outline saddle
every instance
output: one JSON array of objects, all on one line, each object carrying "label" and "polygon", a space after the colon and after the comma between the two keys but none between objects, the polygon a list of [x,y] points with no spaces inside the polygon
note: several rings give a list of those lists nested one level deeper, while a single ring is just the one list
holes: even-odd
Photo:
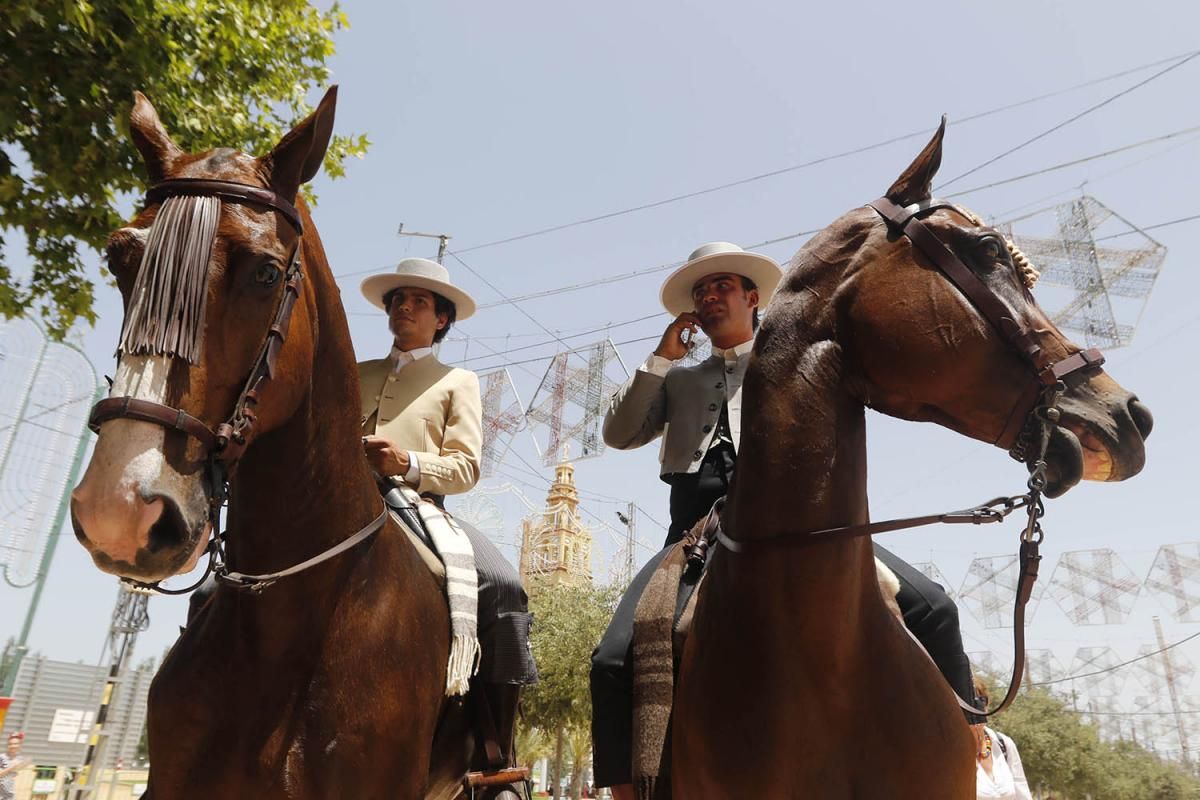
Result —
[{"label": "saddle", "polygon": [[443,590],[445,590],[446,570],[444,562],[433,548],[427,532],[418,515],[412,512],[412,508],[393,506],[393,499],[387,495],[383,495],[391,516],[400,526],[423,562]]}]

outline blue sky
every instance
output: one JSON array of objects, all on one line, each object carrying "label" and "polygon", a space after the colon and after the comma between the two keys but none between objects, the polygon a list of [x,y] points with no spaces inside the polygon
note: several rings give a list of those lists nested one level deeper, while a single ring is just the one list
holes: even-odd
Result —
[{"label": "blue sky", "polygon": [[[957,120],[1195,50],[1199,13],[1193,3],[1030,2],[995,4],[605,3],[343,3],[353,27],[337,36],[338,131],[368,133],[374,145],[341,181],[318,178],[316,220],[336,274],[386,269],[404,255],[433,255],[434,244],[396,237],[396,227],[452,234],[451,250],[508,297],[681,260],[699,243],[720,239],[748,245],[816,228],[882,193],[922,146],[925,135],[720,191],[503,245],[466,248],[735,181],[934,127],[942,112],[950,116],[941,178],[966,171],[1153,74],[1161,65],[960,124]],[[1144,576],[1159,545],[1200,539],[1185,509],[1197,475],[1191,458],[1199,439],[1193,399],[1199,225],[1193,221],[1152,231],[1170,251],[1131,348],[1109,352],[1109,371],[1153,408],[1157,421],[1145,472],[1125,485],[1083,485],[1050,505],[1045,556],[1098,547],[1114,548],[1137,576]],[[1191,135],[957,198],[986,218],[1063,201],[1085,190],[1142,227],[1199,213],[1197,139]],[[1003,453],[937,428],[871,416],[870,495],[875,519],[956,507],[1023,487],[1023,474]],[[986,184],[1197,125],[1199,58],[954,184],[955,191]],[[94,660],[106,631],[116,582],[96,571],[68,533],[56,558],[30,644],[54,658]],[[658,335],[669,320],[658,307],[659,271],[636,278],[520,303],[523,310],[560,336],[609,325],[615,342]],[[617,543],[617,501],[632,501],[665,523],[667,488],[657,480],[657,449],[649,448],[578,462],[578,477],[596,532],[595,574],[604,578]],[[441,355],[475,369],[554,354],[555,342],[519,310],[500,304],[456,328]],[[1153,638],[1149,616],[1161,614],[1168,641],[1188,636],[1197,626],[1174,622],[1153,598],[1142,595],[1128,624],[1077,628],[1050,602],[1042,603],[1030,632],[1033,647],[1052,647],[1067,664],[1076,647],[1107,642],[1127,657]],[[1015,550],[1016,525],[1003,529],[944,529],[889,535],[885,544],[912,561],[933,560],[957,589],[972,557]],[[524,508],[508,486],[539,503],[546,487],[524,462],[540,464],[527,434],[520,434],[501,475],[482,486],[504,515],[501,543],[516,541]],[[359,358],[379,357],[389,347],[383,318],[361,298],[353,275],[341,283]],[[99,287],[100,322],[81,339],[100,372],[109,372],[121,315],[116,292]],[[185,605],[179,600],[156,598],[137,656],[156,656],[173,641]],[[0,586],[0,638],[17,632],[30,594]],[[1007,653],[1006,632],[986,630],[966,614],[967,649]],[[485,305],[502,299],[461,262],[446,260],[455,279]],[[510,368],[519,393],[529,403],[548,360]],[[657,547],[664,532],[643,515],[639,562]],[[653,341],[619,347],[630,368],[645,358]],[[783,262],[803,243],[795,238],[761,249]],[[510,356],[476,357],[538,343]]]}]

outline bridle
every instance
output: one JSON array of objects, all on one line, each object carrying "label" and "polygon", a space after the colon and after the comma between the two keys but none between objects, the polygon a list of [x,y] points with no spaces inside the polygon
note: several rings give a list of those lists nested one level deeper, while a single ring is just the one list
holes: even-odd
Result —
[{"label": "bridle", "polygon": [[952,203],[933,199],[903,207],[883,196],[867,205],[880,215],[892,231],[909,239],[945,276],[1018,354],[1029,368],[1029,380],[1010,413],[1004,427],[994,443],[1028,466],[1030,473],[1025,494],[996,498],[973,508],[909,518],[785,534],[750,540],[732,539],[722,527],[718,505],[701,524],[707,531],[696,536],[689,562],[703,563],[705,544],[714,533],[724,550],[734,553],[764,552],[780,546],[799,547],[837,539],[852,538],[939,523],[985,524],[1004,521],[1013,511],[1024,508],[1028,517],[1020,539],[1019,572],[1014,609],[1014,667],[1008,691],[999,705],[991,711],[977,709],[958,697],[960,707],[983,717],[1002,712],[1015,699],[1024,670],[1024,614],[1038,574],[1040,544],[1044,537],[1041,520],[1045,513],[1042,493],[1047,483],[1045,458],[1053,428],[1062,416],[1057,404],[1065,392],[1093,375],[1105,361],[1103,355],[1095,348],[1080,351],[1053,362],[1039,344],[1033,331],[993,292],[921,218],[941,209],[951,209],[971,221],[975,217]]},{"label": "bridle", "polygon": [[270,208],[284,217],[298,234],[291,252],[275,314],[231,413],[224,421],[212,428],[183,409],[129,396],[104,398],[93,406],[89,419],[89,428],[98,434],[102,423],[121,418],[151,423],[195,438],[203,448],[211,492],[208,505],[208,517],[213,533],[206,549],[209,559],[204,575],[195,584],[183,589],[164,589],[157,582],[145,583],[127,578],[123,580],[135,586],[165,594],[190,593],[212,574],[221,582],[237,588],[260,591],[282,577],[300,572],[340,553],[375,533],[386,521],[387,509],[354,535],[313,558],[279,572],[262,575],[248,575],[228,570],[219,523],[220,510],[228,500],[229,474],[243,454],[252,436],[258,403],[264,386],[274,377],[278,355],[286,339],[303,275],[301,252],[304,225],[295,206],[269,189],[234,182],[204,179],[171,179],[154,184],[146,194],[146,205],[179,195],[201,195]]}]

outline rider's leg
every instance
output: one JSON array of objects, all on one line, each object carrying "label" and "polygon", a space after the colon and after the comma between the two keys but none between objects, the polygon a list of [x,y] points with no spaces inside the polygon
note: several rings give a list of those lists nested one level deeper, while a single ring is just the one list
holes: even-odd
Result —
[{"label": "rider's leg", "polygon": [[[969,660],[964,651],[957,607],[942,587],[906,562],[879,545],[874,544],[875,555],[898,577],[901,587],[897,599],[907,627],[926,649],[954,692],[967,703],[974,701],[973,677]],[[975,715],[967,714],[968,722],[982,722]]]},{"label": "rider's leg", "polygon": [[670,548],[666,548],[652,557],[632,581],[621,600],[607,630],[593,653],[590,680],[592,703],[593,768],[597,787],[614,787],[614,799],[617,787],[632,783],[632,730],[633,724],[631,647],[634,616],[638,602],[652,574]]},{"label": "rider's leg", "polygon": [[478,634],[482,649],[482,654],[477,682],[483,691],[481,701],[487,703],[499,747],[506,766],[513,765],[514,729],[522,686],[537,682],[537,673],[529,643],[530,615],[528,611],[528,599],[517,572],[487,537],[470,525],[460,523],[472,545],[478,581]]}]

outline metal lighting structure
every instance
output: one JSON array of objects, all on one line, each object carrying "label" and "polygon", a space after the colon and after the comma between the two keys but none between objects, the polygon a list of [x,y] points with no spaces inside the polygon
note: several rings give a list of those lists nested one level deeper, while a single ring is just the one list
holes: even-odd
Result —
[{"label": "metal lighting structure", "polygon": [[[555,354],[526,412],[526,417],[533,423],[548,430],[548,435],[544,446],[535,440],[545,466],[555,466],[565,458],[567,444],[574,441],[577,445],[576,461],[597,456],[603,453],[605,446],[600,434],[601,425],[609,399],[620,385],[607,375],[609,364],[615,361],[624,373],[623,381],[628,373],[611,339],[605,339],[592,345]],[[573,354],[585,360],[587,365],[579,367],[570,363]]]},{"label": "metal lighting structure", "polygon": [[[1081,335],[1089,346],[1111,349],[1129,345],[1149,295],[1165,259],[1167,249],[1131,222],[1092,197],[1082,196],[1069,202],[1023,216],[1001,226],[1042,274],[1034,291],[1059,328]],[[1050,236],[1027,235],[1026,230],[1036,229],[1038,217],[1053,217],[1056,233]],[[1012,226],[1021,222],[1019,233]]]},{"label": "metal lighting structure", "polygon": [[77,479],[90,438],[86,425],[90,407],[102,394],[94,367],[81,350],[69,344],[50,341],[39,325],[29,319],[16,319],[0,325],[0,572],[9,586],[34,589],[21,632],[0,660],[0,694],[10,693],[20,662],[27,651],[27,642],[61,530],[66,519],[71,488]]}]

